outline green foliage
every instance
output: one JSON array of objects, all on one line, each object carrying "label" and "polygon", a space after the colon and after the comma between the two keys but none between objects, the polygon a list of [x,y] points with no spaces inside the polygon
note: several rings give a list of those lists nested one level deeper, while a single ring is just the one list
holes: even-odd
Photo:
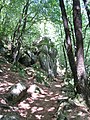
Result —
[{"label": "green foliage", "polygon": [[[65,36],[63,25],[62,18],[59,6],[59,1],[57,0],[35,0],[29,1],[29,6],[27,14],[28,15],[23,17],[23,10],[27,1],[28,0],[1,0],[0,3],[0,40],[2,40],[4,44],[8,45],[9,41],[12,41],[12,36],[14,33],[19,22],[19,20],[21,20],[20,29],[19,33],[20,32],[24,21],[24,17],[28,18],[27,19],[26,24],[25,31],[22,36],[22,39],[21,43],[22,49],[27,49],[28,47],[32,48],[32,42],[36,40],[38,41],[41,38],[39,37],[47,36],[51,37],[51,38],[55,44],[56,47],[58,51],[58,55],[57,58],[59,61],[60,65],[66,67],[65,58],[63,48],[64,44]],[[90,74],[90,47],[88,47],[90,43],[90,28],[85,26],[88,24],[88,20],[86,12],[82,1],[79,2],[81,2],[82,18],[82,28],[84,40],[84,49],[85,61],[86,69],[89,76]],[[71,35],[73,51],[74,51],[73,33],[71,29],[71,27],[74,28],[73,24],[72,1],[73,0],[67,1],[69,0],[65,0],[64,3],[65,3],[65,7],[66,9],[69,22],[70,31]],[[44,80],[44,74],[40,71],[38,72],[37,73],[37,79],[40,81]],[[19,71],[21,75],[25,76],[24,75],[24,70],[20,68],[17,69],[14,65],[13,71],[14,70]],[[46,39],[46,43],[46,44],[50,44],[48,42]],[[71,75],[68,79],[72,79]],[[52,28],[54,32],[53,34],[52,32]],[[70,82],[70,84],[68,83],[69,87],[71,84]],[[54,27],[52,27],[48,26],[50,25]],[[68,59],[66,55],[66,60]],[[45,44],[45,43],[41,43],[41,44]],[[40,80],[39,78],[40,76]],[[49,36],[50,35],[52,36]],[[53,45],[52,46],[53,48]]]},{"label": "green foliage", "polygon": [[65,75],[64,77],[64,81],[65,85],[62,90],[63,90],[68,97],[72,99],[75,98],[75,93],[74,82],[71,71],[68,70]]},{"label": "green foliage", "polygon": [[12,71],[15,72],[19,73],[20,76],[24,78],[25,78],[26,74],[25,70],[24,70],[23,66],[18,63],[17,65],[12,65],[11,68]]},{"label": "green foliage", "polygon": [[[64,79],[64,85],[62,88],[62,90],[65,96],[68,96],[68,100],[74,100],[75,97],[79,97],[77,96],[79,95],[75,96],[75,90],[74,81],[70,69],[67,56],[65,56],[66,53],[64,44],[65,38],[65,33],[63,25],[62,17],[61,12],[59,6],[59,0],[29,0],[29,4],[28,8],[27,15],[23,14],[25,6],[27,2],[27,0],[0,0],[0,43],[1,41],[4,43],[4,47],[8,48],[10,49],[7,44],[14,44],[12,41],[14,36],[15,38],[15,44],[17,47],[17,41],[21,41],[20,52],[24,53],[25,51],[29,50],[36,52],[36,50],[35,46],[33,48],[33,43],[36,41],[38,43],[42,36],[43,37],[51,38],[52,42],[53,40],[52,46],[47,39],[43,41],[38,45],[37,43],[36,46],[40,48],[43,44],[45,48],[48,43],[48,47],[54,48],[54,46],[56,50],[57,48],[58,54],[56,59],[59,61],[60,66],[63,66],[63,68],[67,67],[67,71],[63,77]],[[84,8],[84,4],[83,4],[82,0],[80,0],[81,9],[82,13],[82,30],[84,41],[84,53],[86,70],[88,78],[89,82],[90,80],[90,27],[86,25],[88,24],[88,20],[86,12]],[[69,23],[70,32],[71,36],[73,52],[75,52],[75,46],[74,44],[75,38],[72,36],[76,34],[71,30],[74,29],[73,20],[73,11],[72,0],[63,0],[65,4],[65,7]],[[32,68],[33,66],[35,78],[37,83],[43,84],[49,87],[50,87],[50,83],[52,79],[51,77],[51,79],[47,77],[47,73],[40,68],[40,64],[37,63],[31,66]],[[17,65],[13,65],[11,66],[11,70],[17,73],[22,77],[27,77],[27,75],[23,66],[18,63]],[[63,102],[62,106],[60,106],[63,110],[59,109],[58,113],[58,117],[57,120],[63,120],[67,119],[67,113],[66,108],[64,111],[65,106],[66,102]],[[4,58],[0,60],[0,65],[7,62]],[[25,20],[26,17],[26,24],[24,32],[22,32],[23,25]],[[9,52],[8,50],[7,56],[11,56],[11,51]],[[20,39],[16,39],[22,34],[22,35]],[[42,60],[44,61],[45,59],[43,56]],[[89,9],[90,9],[90,4],[88,5]],[[14,32],[17,31],[16,33]]]},{"label": "green foliage", "polygon": [[59,112],[58,110],[58,115],[57,120],[63,120],[67,119],[67,112],[66,112],[62,110],[60,110]]},{"label": "green foliage", "polygon": [[4,58],[0,58],[0,63],[1,65],[7,63],[6,59]]},{"label": "green foliage", "polygon": [[51,85],[49,85],[50,81],[50,78],[47,78],[47,73],[41,69],[39,64],[34,64],[36,65],[33,65],[35,72],[35,77],[37,82],[42,84],[48,87],[49,86]]}]

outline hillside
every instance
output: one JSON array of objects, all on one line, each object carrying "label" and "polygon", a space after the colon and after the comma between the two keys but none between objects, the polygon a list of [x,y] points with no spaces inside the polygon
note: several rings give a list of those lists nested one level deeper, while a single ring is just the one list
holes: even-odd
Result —
[{"label": "hillside", "polygon": [[[55,80],[50,82],[50,86],[47,87],[37,82],[36,83],[34,71],[30,71],[29,72],[30,68],[25,68],[27,73],[29,73],[25,75],[27,76],[21,77],[18,72],[16,72],[12,71],[12,65],[5,60],[6,59],[1,56],[0,57],[0,116],[1,120],[24,120],[89,120],[90,118],[90,113],[85,105],[86,104],[82,105],[82,100],[81,103],[77,100],[74,99],[73,102],[66,94],[66,93],[63,88],[65,88],[65,85],[62,79],[62,77],[58,76],[59,77]],[[11,103],[6,101],[9,89],[16,84],[21,82],[27,86],[27,88],[25,92],[23,97],[17,102],[15,104],[11,104]]]}]

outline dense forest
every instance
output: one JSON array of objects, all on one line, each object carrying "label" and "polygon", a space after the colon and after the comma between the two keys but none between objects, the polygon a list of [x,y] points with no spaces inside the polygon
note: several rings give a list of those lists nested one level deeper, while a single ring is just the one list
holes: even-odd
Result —
[{"label": "dense forest", "polygon": [[0,119],[3,120],[89,120],[90,118],[90,64],[89,59],[90,61],[90,1],[88,0],[0,0]]}]

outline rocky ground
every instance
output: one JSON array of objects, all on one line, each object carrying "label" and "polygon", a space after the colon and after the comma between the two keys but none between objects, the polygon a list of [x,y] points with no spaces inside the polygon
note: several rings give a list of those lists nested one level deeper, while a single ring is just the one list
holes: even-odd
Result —
[{"label": "rocky ground", "polygon": [[[81,101],[77,99],[70,99],[66,94],[66,92],[61,88],[65,87],[65,85],[62,79],[60,76],[54,81],[50,82],[50,86],[48,87],[47,87],[44,85],[40,84],[35,81],[35,77],[33,72],[30,73],[30,70],[28,74],[28,70],[27,72],[27,76],[22,77],[16,72],[11,71],[11,67],[12,65],[5,60],[1,55],[0,58],[0,119],[3,120],[13,120],[15,116],[15,120],[55,120],[90,120],[90,114],[89,110],[85,104],[84,105],[82,98]],[[27,90],[22,99],[15,104],[11,104],[5,100],[8,93],[9,88],[14,85],[21,82],[22,82],[27,86]]]}]

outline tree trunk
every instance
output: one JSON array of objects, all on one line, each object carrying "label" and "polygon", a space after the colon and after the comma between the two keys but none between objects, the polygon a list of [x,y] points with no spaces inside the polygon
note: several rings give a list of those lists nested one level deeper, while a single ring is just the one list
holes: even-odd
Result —
[{"label": "tree trunk", "polygon": [[89,95],[89,91],[88,87],[89,88],[87,83],[87,79],[85,70],[84,59],[84,53],[83,44],[82,29],[82,21],[81,16],[80,1],[78,0],[73,0],[73,19],[74,27],[76,42],[76,63],[75,60],[75,56],[73,54],[71,40],[71,39],[68,23],[67,15],[65,9],[64,2],[63,0],[59,0],[62,16],[63,22],[65,33],[66,42],[65,40],[66,46],[67,54],[69,62],[72,72],[74,78],[74,82],[76,89],[78,93],[82,93],[84,95],[84,99],[86,100],[87,105],[89,105],[89,98],[88,100]]},{"label": "tree trunk", "polygon": [[63,22],[65,33],[65,39],[66,37],[65,45],[66,49],[69,62],[71,70],[72,70],[72,72],[74,79],[74,83],[78,93],[79,89],[78,81],[77,72],[76,65],[75,61],[72,49],[71,38],[69,29],[67,16],[64,4],[63,0],[59,0],[61,10]]},{"label": "tree trunk", "polygon": [[18,23],[15,28],[12,38],[12,45],[11,54],[13,57],[13,62],[15,65],[18,61],[20,56],[20,50],[22,42],[22,36],[25,31],[27,20],[28,9],[30,4],[29,5],[29,0],[27,0],[25,5],[24,6],[21,18],[20,18]]},{"label": "tree trunk", "polygon": [[82,87],[85,87],[86,77],[85,67],[84,62],[84,51],[83,44],[82,29],[82,21],[81,14],[80,1],[78,0],[73,0],[73,18],[74,28],[76,40],[76,52],[77,56],[76,54],[77,58],[77,63],[76,61],[77,65],[77,74],[79,82],[79,85],[80,83]]},{"label": "tree trunk", "polygon": [[76,46],[77,50],[76,48],[77,62],[77,71],[78,81],[80,89],[80,93],[82,93],[86,102],[86,103],[88,106],[89,107],[90,107],[89,98],[89,91],[88,80],[86,76],[86,74],[84,62],[84,51],[83,44],[82,29],[82,21],[81,14],[80,1],[78,0],[73,0],[73,18],[74,28],[76,40]]}]

